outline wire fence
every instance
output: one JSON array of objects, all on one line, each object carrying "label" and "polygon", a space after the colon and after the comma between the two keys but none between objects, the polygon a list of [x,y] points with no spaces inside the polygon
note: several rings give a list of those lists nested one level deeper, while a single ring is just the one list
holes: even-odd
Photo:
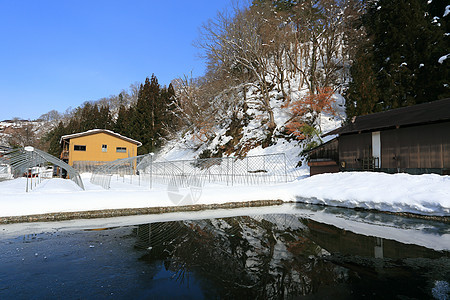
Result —
[{"label": "wire fence", "polygon": [[260,185],[293,181],[300,176],[294,164],[288,160],[284,153],[267,155],[249,156],[242,158],[231,157],[168,161],[154,161],[153,155],[145,155],[113,161],[98,168],[92,173],[91,182],[107,189],[111,188],[111,180],[144,186],[151,188],[156,184],[173,185],[184,187],[192,185],[201,186],[208,184],[221,184],[229,186],[238,185]]},{"label": "wire fence", "polygon": [[9,179],[21,177],[26,177],[26,192],[30,191],[45,179],[51,179],[55,170],[59,170],[61,175],[63,170],[66,177],[73,181],[84,190],[84,185],[78,171],[74,169],[66,163],[47,153],[33,147],[28,146],[23,148],[14,149],[3,154],[0,158],[0,170],[3,174],[1,177],[9,176]]},{"label": "wire fence", "polygon": [[110,162],[108,161],[73,161],[73,168],[80,172],[81,173],[91,173],[93,172],[98,168]]}]

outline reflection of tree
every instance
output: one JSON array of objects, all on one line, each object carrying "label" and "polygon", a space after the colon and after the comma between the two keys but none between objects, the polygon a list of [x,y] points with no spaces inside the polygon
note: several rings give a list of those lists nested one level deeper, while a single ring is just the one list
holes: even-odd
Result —
[{"label": "reflection of tree", "polygon": [[[449,253],[430,250],[422,246],[403,244],[396,241],[358,234],[329,225],[291,215],[264,215],[190,221],[180,221],[140,225],[136,230],[137,240],[136,247],[147,251],[142,260],[151,263],[163,262],[166,270],[173,272],[172,278],[182,284],[189,284],[189,276],[199,279],[205,290],[213,291],[222,298],[289,298],[305,295],[311,295],[315,297],[332,297],[349,298],[360,295],[371,295],[381,298],[394,298],[398,295],[423,298],[430,296],[431,286],[437,280],[444,280],[450,276],[450,267]],[[428,279],[424,277],[425,273],[430,275]]]},{"label": "reflection of tree", "polygon": [[147,262],[164,261],[165,268],[174,272],[174,280],[188,280],[188,273],[192,272],[215,283],[223,297],[264,298],[283,298],[287,296],[304,295],[313,293],[322,285],[327,285],[342,281],[345,276],[344,269],[319,258],[327,252],[305,237],[308,231],[296,216],[288,216],[290,222],[286,222],[286,216],[279,217],[275,215],[270,217],[240,217],[192,221],[182,221],[140,225],[137,230],[138,236],[137,247],[151,250],[141,258]]}]

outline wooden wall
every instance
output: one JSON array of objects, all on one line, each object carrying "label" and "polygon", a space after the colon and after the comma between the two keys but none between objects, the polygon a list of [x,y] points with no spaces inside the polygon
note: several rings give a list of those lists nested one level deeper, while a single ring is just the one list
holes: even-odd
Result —
[{"label": "wooden wall", "polygon": [[[441,123],[407,127],[401,127],[397,129],[381,130],[381,169],[450,169],[450,122],[443,122]],[[362,169],[361,159],[372,156],[372,132],[343,135],[339,137],[339,158],[340,162],[345,161],[345,169]]]},{"label": "wooden wall", "polygon": [[382,168],[450,168],[450,122],[441,123],[387,130],[381,132],[382,158]]},{"label": "wooden wall", "polygon": [[362,158],[368,157],[372,155],[372,137],[371,133],[356,133],[358,134],[343,135],[339,137],[339,158],[340,162],[345,162],[345,169],[362,169]]},{"label": "wooden wall", "polygon": [[324,159],[329,159],[334,161],[337,163],[339,162],[338,145],[338,139],[336,138],[328,142],[321,145],[314,149],[309,152],[309,157],[311,160]]}]

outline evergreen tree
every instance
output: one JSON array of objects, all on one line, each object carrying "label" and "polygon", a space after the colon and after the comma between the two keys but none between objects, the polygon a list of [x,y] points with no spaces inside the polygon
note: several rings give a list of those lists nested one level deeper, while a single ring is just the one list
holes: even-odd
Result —
[{"label": "evergreen tree", "polygon": [[172,84],[169,84],[169,86],[166,91],[165,95],[163,96],[165,105],[165,114],[164,112],[165,120],[165,124],[167,125],[166,134],[169,134],[177,130],[179,126],[179,119],[177,118],[175,113],[176,109],[176,105],[175,101],[176,101],[175,91]]},{"label": "evergreen tree", "polygon": [[121,105],[118,112],[118,115],[113,127],[113,131],[126,136],[131,136],[130,133],[131,120],[130,117],[132,114],[132,108],[128,109],[125,106]]},{"label": "evergreen tree", "polygon": [[373,70],[373,56],[368,42],[360,46],[357,52],[350,71],[351,71],[352,82],[349,83],[349,86],[345,96],[346,100],[346,110],[347,118],[350,119],[354,116],[370,114],[371,113],[380,111],[384,108],[380,104],[375,73]]},{"label": "evergreen tree", "polygon": [[103,105],[105,106],[101,106],[98,112],[99,114],[99,118],[97,119],[96,126],[97,124],[96,128],[108,129],[109,130],[113,129],[113,122],[109,106],[107,105]]},{"label": "evergreen tree", "polygon": [[363,18],[363,24],[367,34],[366,38],[370,44],[362,44],[351,68],[353,79],[347,92],[347,114],[349,118],[353,115],[364,114],[410,105],[432,101],[450,96],[450,88],[448,84],[449,72],[449,61],[439,62],[439,58],[448,53],[449,46],[448,39],[445,34],[447,25],[445,20],[436,21],[435,15],[439,9],[444,11],[444,5],[439,1],[433,1],[429,3],[419,0],[381,0],[370,2]]},{"label": "evergreen tree", "polygon": [[150,80],[147,76],[144,85],[140,86],[136,108],[133,120],[134,128],[136,132],[134,138],[138,139],[143,145],[138,149],[138,153],[141,154],[152,152],[160,145],[158,130],[161,125],[160,110],[160,87],[155,75],[152,75]]},{"label": "evergreen tree", "polygon": [[433,57],[433,49],[440,39],[434,26],[426,13],[427,9],[425,1],[417,0],[382,0],[371,5],[368,12],[368,33],[374,37],[374,67],[377,72],[379,91],[387,109],[437,100],[438,96],[435,91],[437,79],[432,69],[438,64],[438,57]]},{"label": "evergreen tree", "polygon": [[67,134],[67,130],[63,123],[60,121],[56,127],[44,136],[43,140],[49,143],[49,148],[48,148],[47,152],[52,155],[59,158],[61,151],[60,140],[61,136]]},{"label": "evergreen tree", "polygon": [[145,83],[140,85],[136,104],[128,108],[124,105],[120,105],[116,121],[114,123],[109,105],[99,105],[86,102],[75,110],[73,116],[65,126],[62,122],[49,133],[48,133],[44,140],[50,143],[49,149],[50,153],[59,156],[61,150],[59,142],[62,135],[70,134],[89,130],[97,128],[104,129],[111,129],[118,133],[139,141],[143,144],[138,150],[138,154],[145,154],[151,152],[155,152],[160,147],[171,130],[175,130],[177,123],[173,113],[176,107],[174,104],[175,98],[175,92],[173,86],[161,88],[155,75],[150,78],[146,78]]}]

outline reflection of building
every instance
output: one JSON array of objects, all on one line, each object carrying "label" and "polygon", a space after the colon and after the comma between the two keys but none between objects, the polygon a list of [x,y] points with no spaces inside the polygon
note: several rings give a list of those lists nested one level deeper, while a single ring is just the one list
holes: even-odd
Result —
[{"label": "reflection of building", "polygon": [[310,231],[309,238],[326,250],[331,253],[339,253],[345,255],[353,255],[370,258],[390,258],[394,259],[411,258],[439,258],[442,254],[436,251],[431,250],[422,246],[401,243],[394,240],[386,239],[358,234],[326,224],[317,222],[312,220],[308,220],[307,225]]},{"label": "reflection of building", "polygon": [[135,156],[137,155],[137,147],[142,145],[140,142],[124,136],[109,130],[101,129],[94,129],[89,131],[62,136],[60,141],[63,149],[61,155],[61,159],[73,166],[83,162],[103,162]]},{"label": "reflection of building", "polygon": [[337,138],[312,150],[310,156],[311,175],[327,172],[362,170],[378,170],[390,173],[403,172],[414,174],[432,173],[445,174],[450,174],[450,98],[427,103],[361,116],[354,117],[351,122],[344,126],[328,133],[325,135],[338,135]]},{"label": "reflection of building", "polygon": [[[137,239],[135,245],[143,254],[140,260],[152,265],[152,271],[163,264],[165,271],[151,277],[161,282],[161,275],[176,281],[182,286],[185,282],[203,282],[202,290],[208,292],[209,298],[245,298],[254,299],[295,298],[310,295],[310,298],[351,299],[369,295],[369,298],[384,299],[392,299],[399,295],[404,295],[411,298],[427,298],[424,294],[424,285],[428,284],[422,275],[424,263],[429,266],[435,280],[434,274],[444,274],[438,276],[445,278],[446,260],[447,254],[411,244],[405,244],[387,239],[359,234],[295,215],[258,215],[214,219],[175,221],[138,225],[134,230]],[[425,258],[446,259],[442,261],[432,261]]]}]

